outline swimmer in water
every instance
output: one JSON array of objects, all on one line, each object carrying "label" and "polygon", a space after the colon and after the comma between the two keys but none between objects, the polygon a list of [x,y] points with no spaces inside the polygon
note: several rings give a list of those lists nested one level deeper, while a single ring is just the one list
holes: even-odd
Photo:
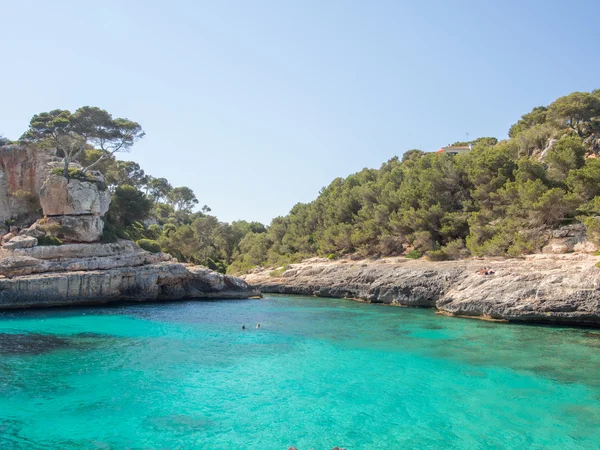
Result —
[{"label": "swimmer in water", "polygon": [[260,323],[258,323],[257,322],[256,329],[259,329],[260,327]]},{"label": "swimmer in water", "polygon": [[242,327],[242,330],[245,330],[246,328],[244,324]]}]

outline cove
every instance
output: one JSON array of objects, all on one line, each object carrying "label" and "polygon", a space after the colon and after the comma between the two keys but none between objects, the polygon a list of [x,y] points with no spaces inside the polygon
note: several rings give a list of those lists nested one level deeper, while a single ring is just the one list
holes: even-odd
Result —
[{"label": "cove", "polygon": [[0,448],[125,448],[288,449],[330,449],[336,445],[350,449],[474,449],[535,448],[592,449],[600,443],[600,330],[501,324],[439,316],[431,310],[388,307],[334,299],[271,295],[262,300],[235,300],[124,305],[105,308],[76,308],[0,313]]}]

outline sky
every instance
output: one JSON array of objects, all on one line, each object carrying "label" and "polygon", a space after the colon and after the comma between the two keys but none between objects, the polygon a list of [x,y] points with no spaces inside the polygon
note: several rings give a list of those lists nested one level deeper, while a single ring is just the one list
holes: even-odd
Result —
[{"label": "sky", "polygon": [[54,109],[74,110],[83,105],[97,106],[140,123],[147,135],[120,159],[137,161],[149,175],[167,178],[174,186],[189,186],[221,221],[256,220],[267,224],[276,216],[285,215],[297,202],[311,202],[335,177],[345,177],[366,167],[373,168],[413,147],[432,152],[451,142],[485,136],[506,137],[510,125],[535,106],[548,104],[558,97],[574,91],[590,91],[600,87],[600,61],[598,57],[600,4],[599,0],[407,1],[310,0],[136,1],[0,1],[2,22],[0,84],[0,134],[15,140],[25,131],[33,114]]}]

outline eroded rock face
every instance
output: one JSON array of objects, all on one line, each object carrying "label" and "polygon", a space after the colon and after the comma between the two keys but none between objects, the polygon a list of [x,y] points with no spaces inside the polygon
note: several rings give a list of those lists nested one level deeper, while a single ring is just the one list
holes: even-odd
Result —
[{"label": "eroded rock face", "polygon": [[108,210],[110,202],[110,193],[107,189],[102,190],[100,187],[104,180],[101,176],[96,175],[98,182],[84,181],[73,179],[68,180],[64,177],[59,175],[50,175],[43,184],[40,190],[40,202],[44,215],[49,216],[72,215],[96,215],[103,216]]},{"label": "eroded rock face", "polygon": [[259,296],[260,292],[241,279],[216,273],[201,267],[188,267],[183,264],[173,262],[171,256],[164,254],[152,254],[141,249],[132,242],[121,241],[113,244],[68,244],[64,246],[23,248],[10,250],[5,248],[0,251],[0,282],[0,309],[64,305],[107,303],[122,300],[146,301],[209,298],[233,298],[238,299]]},{"label": "eroded rock face", "polygon": [[15,236],[8,241],[2,244],[5,249],[11,249],[30,248],[35,247],[39,241],[35,238],[30,236]]},{"label": "eroded rock face", "polygon": [[[433,307],[446,314],[476,318],[526,322],[559,323],[600,326],[600,269],[596,266],[600,258],[589,254],[573,253],[564,255],[531,255],[521,259],[496,259],[435,262],[418,260],[412,261],[401,258],[389,258],[376,261],[338,261],[314,260],[292,265],[279,277],[271,277],[272,270],[245,275],[244,279],[264,292],[313,295],[328,297],[362,299],[370,302],[396,305]],[[483,275],[482,267],[492,269],[493,274]]]},{"label": "eroded rock face", "polygon": [[54,158],[51,153],[42,152],[25,146],[13,145],[0,147],[0,226],[8,219],[15,220],[18,226],[25,226],[35,220],[39,215],[38,191],[47,175],[47,163]]},{"label": "eroded rock face", "polygon": [[99,216],[82,215],[78,216],[67,215],[52,218],[52,219],[62,226],[57,234],[63,242],[98,242],[103,232],[104,224],[103,219]]}]

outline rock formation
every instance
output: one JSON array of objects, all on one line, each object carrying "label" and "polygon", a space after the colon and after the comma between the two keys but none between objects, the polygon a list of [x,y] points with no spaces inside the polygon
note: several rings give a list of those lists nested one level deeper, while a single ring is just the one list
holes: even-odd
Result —
[{"label": "rock formation", "polygon": [[59,225],[60,229],[59,237],[65,242],[94,242],[99,240],[103,232],[104,224],[102,217],[108,210],[110,202],[110,193],[106,187],[104,177],[98,172],[86,173],[87,180],[73,179],[68,179],[61,175],[50,175],[40,189],[40,203],[45,217]]},{"label": "rock formation", "polygon": [[166,254],[152,254],[141,249],[131,241],[121,241],[111,244],[67,244],[60,246],[43,246],[8,249],[4,246],[0,252],[0,309],[66,305],[74,305],[108,303],[121,300],[136,301],[222,298],[244,298],[260,296],[260,292],[238,278],[220,274],[202,267],[193,267],[175,262]]},{"label": "rock formation", "polygon": [[[369,302],[403,306],[429,307],[450,315],[486,319],[524,322],[557,323],[600,326],[600,269],[596,266],[600,258],[589,254],[572,253],[564,255],[531,255],[521,259],[495,259],[434,262],[401,258],[387,258],[375,261],[329,261],[325,259],[314,258],[299,264],[292,264],[280,275],[278,271],[262,270],[242,277],[265,293],[278,293],[312,295],[327,297],[360,299]],[[483,275],[482,267],[488,268],[489,275]]]},{"label": "rock formation", "polygon": [[[124,300],[140,301],[203,298],[247,298],[261,294],[241,279],[220,274],[201,267],[193,267],[178,263],[165,253],[153,254],[143,250],[133,242],[125,241],[110,244],[98,243],[104,228],[103,216],[109,209],[110,193],[106,187],[103,176],[98,172],[78,173],[68,179],[52,170],[61,165],[51,155],[43,152],[34,153],[25,147],[9,146],[0,149],[0,309],[13,308],[102,303]],[[47,242],[50,236],[67,244],[47,246],[38,244]]]},{"label": "rock formation", "polygon": [[37,151],[29,147],[16,145],[8,145],[0,147],[0,232],[7,220],[19,226],[29,224],[39,217],[40,209],[38,195],[39,190],[47,175],[48,163],[54,158],[50,153]]}]

